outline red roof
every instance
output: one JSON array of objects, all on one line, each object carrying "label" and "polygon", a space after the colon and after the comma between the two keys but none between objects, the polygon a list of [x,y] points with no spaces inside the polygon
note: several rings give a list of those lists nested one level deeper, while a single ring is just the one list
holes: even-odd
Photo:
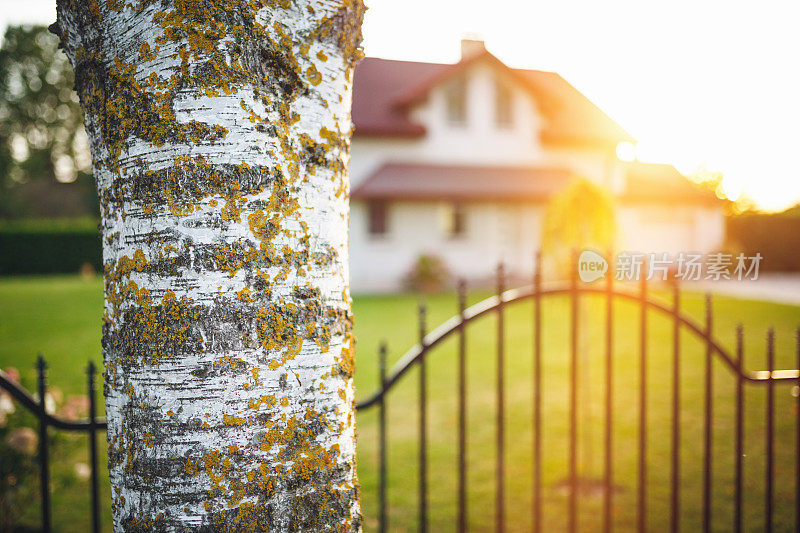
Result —
[{"label": "red roof", "polygon": [[404,111],[395,106],[394,102],[398,100],[422,79],[430,78],[445,69],[449,65],[387,60],[375,58],[365,58],[357,64],[354,75],[352,117],[355,124],[355,134],[360,135],[403,136],[419,136],[425,133],[424,127],[409,121]]},{"label": "red roof", "polygon": [[615,145],[622,141],[633,141],[632,137],[576,89],[556,73],[535,70],[511,69],[490,53],[485,52],[453,64],[439,64],[389,60],[376,58],[366,58],[357,65],[354,77],[354,91],[352,112],[356,135],[391,136],[423,136],[426,129],[408,118],[407,111],[410,106],[425,99],[430,89],[473,64],[484,61],[504,70],[530,91],[546,120],[542,135],[542,142]]},{"label": "red roof", "polygon": [[516,200],[543,201],[566,185],[573,176],[571,172],[563,169],[535,167],[508,167],[387,163],[352,191],[353,198],[361,199],[454,200]]},{"label": "red roof", "polygon": [[[353,199],[382,200],[418,200],[525,201],[543,202],[564,188],[575,176],[571,171],[558,168],[454,165],[432,164],[386,163],[352,191]],[[705,204],[714,205],[719,203],[713,193],[689,181],[673,167],[669,165],[634,162],[625,165],[627,179],[625,192],[619,198],[626,203],[660,203]]]}]

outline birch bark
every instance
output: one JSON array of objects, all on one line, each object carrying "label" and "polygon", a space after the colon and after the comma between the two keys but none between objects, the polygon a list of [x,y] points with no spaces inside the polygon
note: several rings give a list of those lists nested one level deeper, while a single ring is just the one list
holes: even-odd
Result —
[{"label": "birch bark", "polygon": [[176,530],[359,530],[361,521],[355,459],[352,320],[348,284],[348,174],[352,70],[360,54],[362,0],[58,0],[56,31],[73,66],[91,144],[94,173],[101,202],[105,297],[103,337],[114,531]]}]

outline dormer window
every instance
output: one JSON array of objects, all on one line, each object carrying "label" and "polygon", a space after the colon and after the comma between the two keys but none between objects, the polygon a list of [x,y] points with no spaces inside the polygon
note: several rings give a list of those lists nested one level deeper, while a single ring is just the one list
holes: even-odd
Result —
[{"label": "dormer window", "polygon": [[466,80],[463,76],[451,81],[446,90],[446,97],[447,119],[451,125],[462,126],[466,124],[467,107],[466,96]]},{"label": "dormer window", "polygon": [[495,123],[498,128],[509,128],[513,126],[513,106],[512,93],[508,86],[499,80],[495,84]]}]

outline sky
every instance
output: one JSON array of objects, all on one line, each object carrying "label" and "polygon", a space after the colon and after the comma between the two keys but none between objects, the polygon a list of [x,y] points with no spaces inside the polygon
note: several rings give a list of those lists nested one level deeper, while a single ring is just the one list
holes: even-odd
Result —
[{"label": "sky", "polygon": [[[724,174],[723,191],[734,200],[742,193],[754,199],[761,209],[778,210],[800,202],[800,30],[800,3],[763,0],[758,2],[691,0],[650,1],[646,0],[562,0],[546,2],[523,0],[366,0],[368,9],[364,25],[366,55],[407,60],[450,62],[458,61],[461,38],[468,34],[484,39],[489,50],[511,67],[557,71],[638,139],[637,156],[644,161],[672,163],[685,174],[701,166]],[[0,0],[0,29],[11,23],[52,23],[55,17],[55,0]]]}]

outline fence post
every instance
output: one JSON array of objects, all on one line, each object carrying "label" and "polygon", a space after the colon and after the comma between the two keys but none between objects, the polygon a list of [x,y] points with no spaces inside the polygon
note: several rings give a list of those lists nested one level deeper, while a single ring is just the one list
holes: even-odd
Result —
[{"label": "fence post", "polygon": [[96,389],[95,385],[96,369],[94,363],[90,360],[87,370],[87,389],[89,400],[89,447],[91,467],[91,495],[92,517],[92,529],[93,533],[99,533],[100,529],[99,500],[98,466],[97,448],[96,439]]},{"label": "fence post", "polygon": [[388,526],[386,510],[386,485],[387,463],[386,440],[386,367],[387,346],[385,341],[382,341],[379,350],[379,376],[381,392],[379,403],[379,513],[379,532],[385,533]]},{"label": "fence post", "polygon": [[496,496],[495,505],[496,525],[495,530],[500,533],[505,530],[504,506],[505,502],[504,479],[504,458],[505,450],[504,427],[505,409],[504,386],[504,315],[503,310],[504,274],[504,267],[501,262],[497,268],[497,292],[498,302],[497,311],[498,315],[497,348],[497,414],[496,437],[497,456],[496,473]]},{"label": "fence post", "polygon": [[51,525],[49,484],[49,448],[47,426],[47,417],[45,397],[46,395],[46,370],[47,366],[42,354],[40,353],[37,360],[39,407],[38,418],[39,416],[39,452],[40,474],[40,486],[42,527],[44,532],[49,533],[51,530]]}]

